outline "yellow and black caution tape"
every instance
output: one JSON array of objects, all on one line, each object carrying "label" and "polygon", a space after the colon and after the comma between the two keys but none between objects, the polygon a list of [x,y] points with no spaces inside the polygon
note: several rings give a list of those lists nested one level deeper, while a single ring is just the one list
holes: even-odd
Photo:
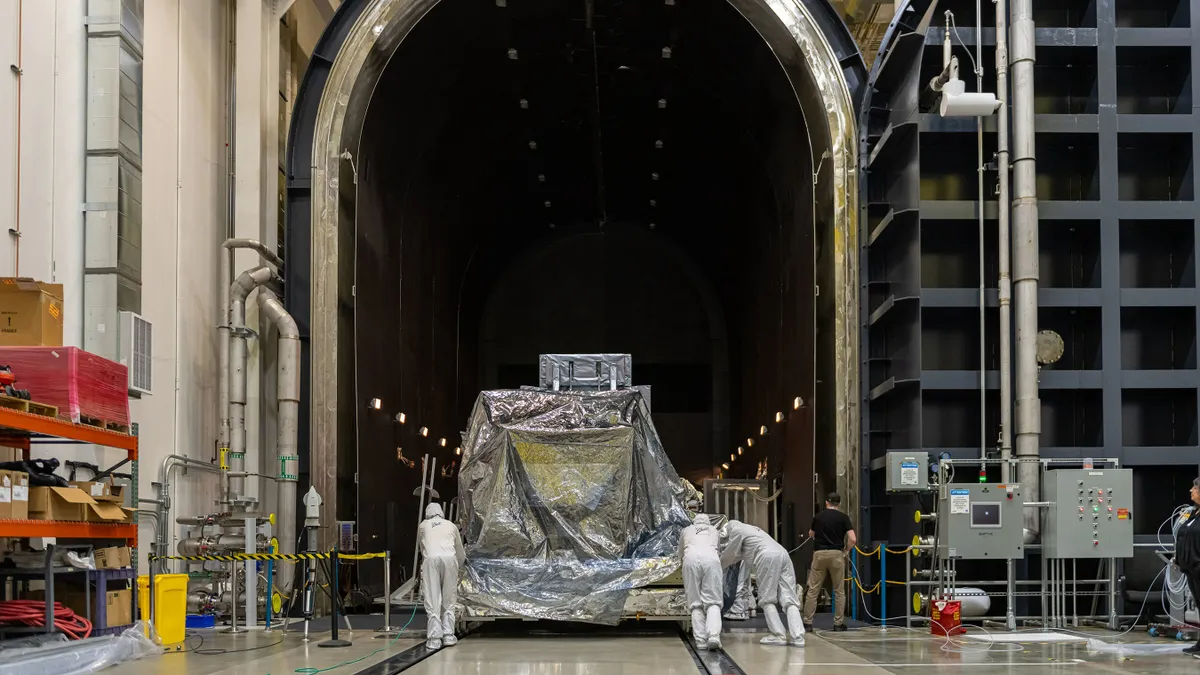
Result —
[{"label": "yellow and black caution tape", "polygon": [[[324,560],[329,559],[334,555],[331,551],[324,553],[307,553],[287,554],[271,553],[249,554],[243,553],[223,555],[195,556],[151,556],[149,560],[174,560],[196,562],[216,561],[223,562],[256,561],[273,561],[294,562],[306,560]],[[384,558],[387,553],[381,552],[356,554],[341,553],[337,554],[339,559],[350,560],[362,560],[380,558]]]}]

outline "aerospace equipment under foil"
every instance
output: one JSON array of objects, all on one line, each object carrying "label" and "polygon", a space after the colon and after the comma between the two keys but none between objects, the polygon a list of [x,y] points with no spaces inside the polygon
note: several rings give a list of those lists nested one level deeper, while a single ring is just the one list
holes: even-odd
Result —
[{"label": "aerospace equipment under foil", "polygon": [[672,575],[678,568],[677,548],[679,529],[690,524],[685,491],[661,444],[641,393],[635,389],[564,391],[558,390],[483,391],[476,402],[465,439],[459,483],[467,558],[462,575],[460,600],[468,617],[515,617],[616,624],[635,594],[644,602],[656,592],[641,590]]}]

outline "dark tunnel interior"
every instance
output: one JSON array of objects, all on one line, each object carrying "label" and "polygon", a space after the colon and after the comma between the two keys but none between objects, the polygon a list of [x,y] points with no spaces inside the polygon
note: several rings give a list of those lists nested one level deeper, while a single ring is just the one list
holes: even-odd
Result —
[{"label": "dark tunnel interior", "polygon": [[[386,401],[380,411],[356,408],[356,452],[341,452],[343,494],[354,501],[361,542],[383,541],[404,560],[413,553],[411,527],[424,454],[436,457],[439,502],[455,496],[456,447],[479,390],[536,385],[539,353],[619,352],[633,355],[633,383],[651,385],[653,421],[678,472],[697,483],[710,476],[754,477],[765,458],[769,476],[814,474],[818,325],[814,286],[821,234],[814,231],[812,157],[805,122],[786,73],[750,23],[724,0],[647,3],[593,0],[470,3],[441,0],[397,47],[375,88],[361,131],[353,212],[353,399]],[[807,528],[813,496],[787,494],[785,538]]]}]

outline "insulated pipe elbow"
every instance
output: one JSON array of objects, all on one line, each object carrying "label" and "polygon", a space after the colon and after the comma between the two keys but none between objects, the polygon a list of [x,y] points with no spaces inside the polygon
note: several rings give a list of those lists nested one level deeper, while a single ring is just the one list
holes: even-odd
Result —
[{"label": "insulated pipe elbow", "polygon": [[[231,301],[244,303],[249,294],[256,288],[280,280],[279,275],[267,266],[260,266],[244,272],[237,277],[230,287]],[[238,316],[231,317],[236,321]],[[240,318],[244,321],[244,315]]]},{"label": "insulated pipe elbow", "polygon": [[230,250],[231,254],[233,249],[248,249],[253,250],[258,253],[265,261],[278,267],[282,267],[283,263],[282,259],[266,245],[259,241],[254,239],[244,238],[230,238],[223,243],[223,247]]}]

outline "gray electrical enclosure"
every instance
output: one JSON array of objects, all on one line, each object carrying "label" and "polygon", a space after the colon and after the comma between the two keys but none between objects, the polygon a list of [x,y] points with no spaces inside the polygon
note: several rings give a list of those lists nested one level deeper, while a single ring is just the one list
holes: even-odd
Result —
[{"label": "gray electrical enclosure", "polygon": [[963,559],[1020,559],[1024,557],[1023,491],[1019,485],[966,483],[946,485],[939,493],[938,524],[939,550],[944,557]]},{"label": "gray electrical enclosure", "polygon": [[888,492],[923,491],[928,489],[929,457],[928,452],[917,452],[897,451],[887,453],[886,460],[886,483]]},{"label": "gray electrical enclosure", "polygon": [[1103,469],[1064,469],[1049,471],[1045,477],[1045,500],[1052,503],[1045,511],[1044,541],[1047,558],[1133,558],[1133,511],[1132,469]]}]

